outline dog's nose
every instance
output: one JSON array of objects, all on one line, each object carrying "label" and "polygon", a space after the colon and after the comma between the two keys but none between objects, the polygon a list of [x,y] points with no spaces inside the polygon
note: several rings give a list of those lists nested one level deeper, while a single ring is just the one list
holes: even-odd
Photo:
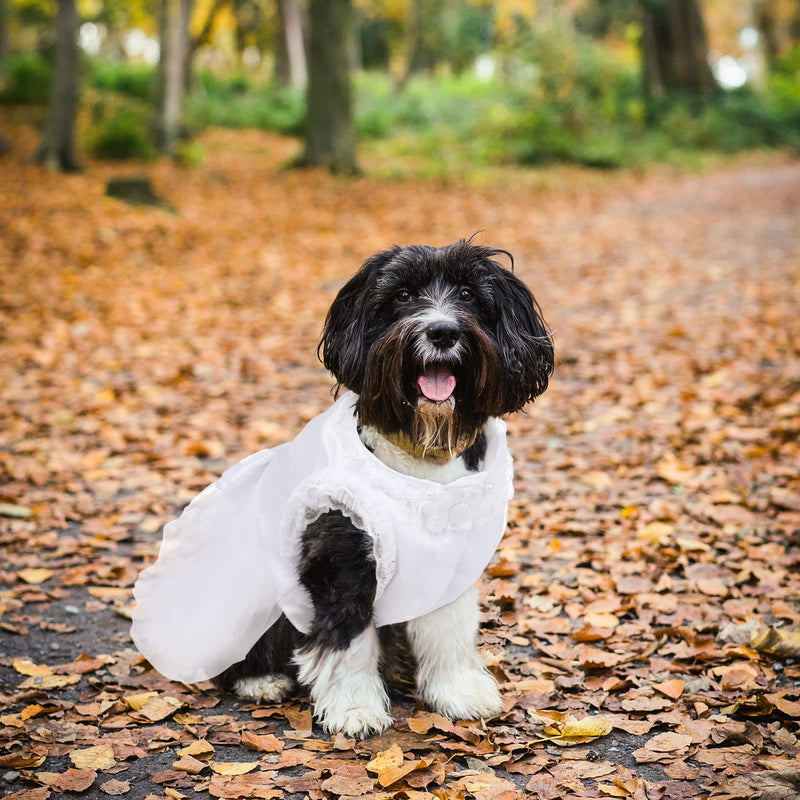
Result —
[{"label": "dog's nose", "polygon": [[451,348],[458,340],[460,336],[460,332],[458,326],[451,322],[441,320],[431,323],[426,329],[427,338],[438,348],[444,350]]}]

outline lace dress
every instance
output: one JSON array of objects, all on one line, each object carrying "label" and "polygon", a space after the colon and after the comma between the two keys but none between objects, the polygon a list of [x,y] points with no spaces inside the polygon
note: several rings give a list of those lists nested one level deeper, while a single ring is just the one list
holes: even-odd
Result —
[{"label": "lace dress", "polygon": [[445,484],[402,474],[381,463],[360,441],[354,409],[356,396],[350,392],[343,394],[330,409],[311,420],[294,441],[255,453],[225,471],[221,477],[191,501],[179,518],[166,525],[157,562],[140,574],[133,591],[136,600],[131,635],[138,648],[156,669],[170,679],[194,682],[215,676],[242,658],[283,612],[297,629],[307,633],[313,619],[313,603],[296,576],[303,530],[324,512],[338,509],[372,537],[378,579],[373,621],[379,626],[406,621],[428,613],[456,599],[478,579],[494,553],[505,528],[508,501],[513,494],[511,457],[506,444],[505,423],[491,418],[484,429],[488,444],[483,469]]}]

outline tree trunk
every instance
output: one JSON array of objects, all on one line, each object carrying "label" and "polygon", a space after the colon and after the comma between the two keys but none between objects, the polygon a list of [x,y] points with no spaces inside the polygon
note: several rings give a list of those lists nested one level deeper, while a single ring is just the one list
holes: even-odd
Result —
[{"label": "tree trunk", "polygon": [[275,49],[275,77],[278,83],[283,86],[290,86],[297,89],[303,89],[307,85],[308,75],[303,28],[302,10],[297,0],[276,0],[276,12],[277,19]]},{"label": "tree trunk", "polygon": [[647,94],[652,97],[659,97],[674,91],[692,94],[701,94],[713,90],[716,85],[707,58],[708,49],[706,31],[698,0],[642,0],[643,28],[641,45],[644,80]]},{"label": "tree trunk", "polygon": [[302,160],[304,164],[327,166],[331,172],[357,173],[350,62],[350,38],[353,34],[353,16],[350,0],[310,0],[310,31],[309,76],[307,97],[306,149]]},{"label": "tree trunk", "polygon": [[75,0],[57,0],[57,15],[56,19],[57,33],[49,114],[43,138],[35,159],[65,173],[79,171],[80,167],[75,148],[75,126],[79,96],[79,58],[77,40],[77,17]]},{"label": "tree trunk", "polygon": [[161,0],[159,11],[160,40],[161,46],[159,65],[159,103],[156,126],[156,146],[164,155],[173,155],[175,141],[178,134],[184,87],[184,74],[186,54],[188,47],[189,25],[193,0]]}]

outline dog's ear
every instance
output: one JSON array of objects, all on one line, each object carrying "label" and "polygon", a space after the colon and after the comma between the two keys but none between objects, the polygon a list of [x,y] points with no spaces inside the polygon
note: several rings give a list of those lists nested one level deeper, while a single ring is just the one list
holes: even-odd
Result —
[{"label": "dog's ear", "polygon": [[516,411],[543,393],[547,387],[554,368],[554,349],[550,333],[543,319],[540,307],[526,285],[511,272],[492,261],[491,279],[496,308],[496,338],[499,345],[505,371],[504,414]]},{"label": "dog's ear", "polygon": [[365,261],[357,273],[340,289],[327,314],[320,343],[318,347],[318,357],[341,385],[360,395],[365,375],[366,359],[369,345],[368,336],[370,306],[368,296],[380,268],[390,261],[400,248],[396,247],[377,253]]}]

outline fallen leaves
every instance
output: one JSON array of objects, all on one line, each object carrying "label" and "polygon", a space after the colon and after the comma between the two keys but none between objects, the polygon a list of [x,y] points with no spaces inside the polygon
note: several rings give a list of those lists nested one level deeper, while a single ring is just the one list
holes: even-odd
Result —
[{"label": "fallen leaves", "polygon": [[[277,171],[285,140],[252,132],[208,134],[208,163],[191,171],[162,162],[152,167],[179,215],[100,202],[105,166],[62,179],[6,157],[0,221],[8,248],[0,248],[0,381],[4,400],[0,418],[0,619],[5,657],[0,658],[0,768],[17,772],[18,800],[43,800],[59,792],[172,797],[274,798],[333,795],[391,800],[511,800],[518,797],[747,798],[788,791],[800,752],[798,643],[800,576],[800,446],[800,324],[791,290],[798,280],[791,209],[798,206],[796,166],[731,168],[700,176],[580,176],[581,188],[530,188],[528,176],[505,176],[500,186],[385,185],[363,178],[344,184],[320,175]],[[415,705],[413,676],[401,668],[395,676],[395,727],[367,741],[325,736],[314,727],[306,695],[276,706],[238,706],[211,687],[171,684],[148,667],[126,640],[132,582],[156,554],[159,529],[228,464],[257,449],[282,443],[329,403],[330,378],[315,359],[316,340],[329,300],[363,257],[394,240],[452,241],[454,219],[515,252],[518,274],[531,284],[556,332],[560,363],[550,388],[529,413],[508,420],[517,477],[506,536],[484,580],[480,644],[506,699],[503,713],[485,722],[453,721]]]}]

